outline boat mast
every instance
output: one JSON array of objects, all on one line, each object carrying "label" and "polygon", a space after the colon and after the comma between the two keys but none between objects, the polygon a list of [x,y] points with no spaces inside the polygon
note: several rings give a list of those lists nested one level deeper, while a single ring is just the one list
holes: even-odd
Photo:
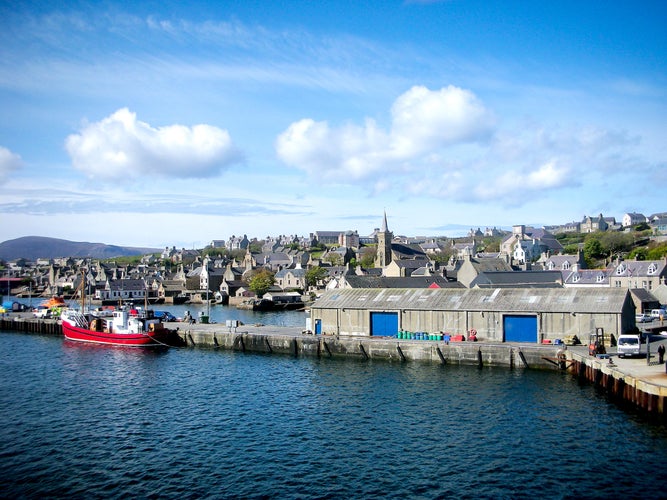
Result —
[{"label": "boat mast", "polygon": [[81,271],[82,281],[80,286],[81,300],[81,313],[85,315],[85,270],[83,267]]}]

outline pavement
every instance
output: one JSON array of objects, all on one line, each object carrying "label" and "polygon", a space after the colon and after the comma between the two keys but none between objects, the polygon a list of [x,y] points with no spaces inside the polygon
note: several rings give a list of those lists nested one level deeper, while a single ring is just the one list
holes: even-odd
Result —
[{"label": "pavement", "polygon": [[[652,335],[650,338],[650,363],[647,363],[646,352],[646,344],[642,344],[642,355],[635,357],[627,357],[619,358],[616,353],[616,347],[607,347],[609,357],[607,361],[614,370],[623,374],[658,386],[667,387],[667,368],[664,362],[660,365],[657,352],[659,345],[663,344],[667,350],[667,337],[660,335]],[[568,346],[567,349],[582,355],[588,355],[588,346]],[[667,360],[667,353],[664,358]]]}]

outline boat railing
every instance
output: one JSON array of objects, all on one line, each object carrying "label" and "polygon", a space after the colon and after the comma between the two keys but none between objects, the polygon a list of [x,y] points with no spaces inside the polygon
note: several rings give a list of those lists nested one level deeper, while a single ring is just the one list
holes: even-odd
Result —
[{"label": "boat railing", "polygon": [[69,319],[74,322],[77,327],[82,328],[89,328],[89,324],[86,316],[77,310],[68,310],[66,314]]}]

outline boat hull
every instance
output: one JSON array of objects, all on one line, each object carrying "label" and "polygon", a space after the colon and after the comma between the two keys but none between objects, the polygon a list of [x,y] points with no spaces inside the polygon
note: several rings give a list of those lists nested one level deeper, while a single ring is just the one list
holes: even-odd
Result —
[{"label": "boat hull", "polygon": [[63,334],[65,338],[72,341],[132,347],[146,347],[169,346],[169,335],[171,332],[167,330],[141,333],[114,333],[93,331],[88,329],[75,326],[63,321],[62,326]]}]

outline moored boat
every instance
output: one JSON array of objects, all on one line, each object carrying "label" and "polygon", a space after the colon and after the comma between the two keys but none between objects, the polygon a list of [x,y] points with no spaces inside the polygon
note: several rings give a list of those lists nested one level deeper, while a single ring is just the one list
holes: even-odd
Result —
[{"label": "moored boat", "polygon": [[153,316],[152,311],[124,308],[118,310],[114,310],[111,316],[103,315],[84,314],[78,309],[67,309],[61,313],[61,319],[63,334],[68,340],[121,346],[138,347],[170,346],[177,345],[180,339],[176,331],[165,328],[160,319]]}]

